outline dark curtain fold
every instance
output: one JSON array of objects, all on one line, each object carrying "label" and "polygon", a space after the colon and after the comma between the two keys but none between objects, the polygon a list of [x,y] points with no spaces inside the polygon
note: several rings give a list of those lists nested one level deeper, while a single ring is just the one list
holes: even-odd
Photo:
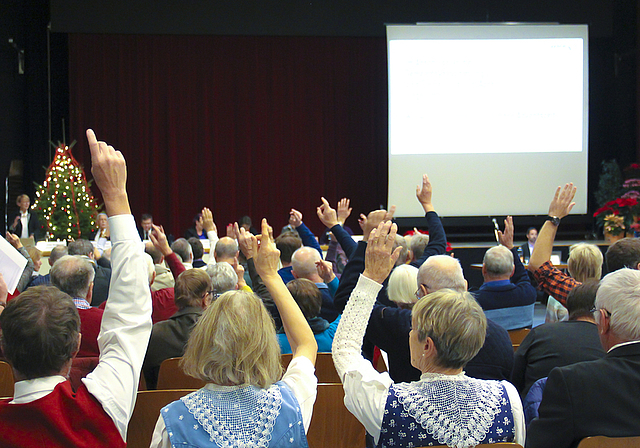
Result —
[{"label": "dark curtain fold", "polygon": [[341,197],[351,197],[354,213],[347,223],[355,230],[357,215],[387,202],[387,85],[386,40],[382,38],[173,36],[70,34],[69,41],[69,65],[71,136],[79,141],[73,153],[87,168],[91,163],[84,131],[91,126],[99,137],[123,151],[128,162],[130,199],[136,219],[148,211],[174,235],[182,235],[196,212],[206,205],[211,208],[222,235],[226,224],[247,213],[258,227],[259,218],[267,217],[277,233],[287,222],[289,208],[301,209],[306,224],[318,233],[322,227],[314,212],[323,195],[334,204]]}]

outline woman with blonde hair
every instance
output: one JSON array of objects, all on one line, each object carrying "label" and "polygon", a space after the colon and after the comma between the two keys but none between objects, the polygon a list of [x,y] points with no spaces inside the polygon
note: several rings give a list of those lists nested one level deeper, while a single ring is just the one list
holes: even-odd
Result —
[{"label": "woman with blonde hair", "polygon": [[514,442],[524,445],[525,431],[521,402],[515,387],[506,381],[490,381],[467,377],[462,369],[473,358],[484,344],[487,322],[482,309],[469,293],[445,289],[437,290],[420,299],[412,309],[412,329],[409,335],[411,364],[422,372],[420,380],[409,383],[394,383],[387,373],[379,373],[361,356],[361,345],[371,311],[382,283],[398,258],[399,250],[391,252],[397,227],[389,222],[381,225],[369,235],[365,257],[365,268],[349,299],[334,339],[332,352],[335,365],[344,387],[345,405],[365,427],[378,446],[410,447],[414,446],[445,445],[458,448],[465,448],[487,443]]},{"label": "woman with blonde hair", "polygon": [[252,293],[237,290],[224,293],[209,305],[191,334],[182,363],[184,373],[206,381],[205,387],[174,402],[162,409],[153,436],[151,447],[191,446],[206,447],[254,446],[259,447],[307,447],[306,435],[310,422],[317,389],[317,380],[314,374],[317,345],[313,334],[303,315],[277,272],[279,257],[268,223],[263,219],[259,249],[257,238],[242,229],[240,237],[252,240],[255,267],[277,305],[294,357],[283,376],[280,361],[280,352],[273,321],[259,298]]}]

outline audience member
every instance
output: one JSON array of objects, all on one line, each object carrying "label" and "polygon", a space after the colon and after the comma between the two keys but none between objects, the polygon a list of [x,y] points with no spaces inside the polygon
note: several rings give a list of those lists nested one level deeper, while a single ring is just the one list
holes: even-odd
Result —
[{"label": "audience member", "polygon": [[605,255],[607,268],[609,273],[616,271],[625,267],[636,270],[640,269],[640,238],[625,238],[616,242],[609,247]]},{"label": "audience member", "polygon": [[35,265],[28,252],[23,245],[18,235],[7,232],[6,237],[7,241],[17,250],[19,251],[21,255],[27,259],[27,263],[17,284],[15,291],[9,291],[10,298],[11,298],[24,291],[28,286],[31,281]]},{"label": "audience member", "polygon": [[276,238],[276,245],[280,253],[280,259],[282,268],[278,270],[278,274],[282,277],[283,281],[287,283],[295,278],[292,273],[291,258],[294,252],[298,249],[302,247],[302,241],[298,235],[288,232],[280,235]]},{"label": "audience member", "polygon": [[538,236],[538,230],[534,227],[529,227],[526,232],[527,242],[520,246],[522,250],[523,258],[525,263],[529,263],[528,262],[533,252],[536,241]]},{"label": "audience member", "polygon": [[406,264],[395,267],[389,277],[387,288],[387,294],[390,300],[396,304],[401,309],[411,309],[417,300],[416,294],[416,290],[418,270],[415,266]]},{"label": "audience member", "polygon": [[514,365],[511,381],[520,393],[523,400],[532,384],[540,378],[547,377],[553,368],[601,358],[604,354],[593,315],[592,311],[598,287],[598,282],[592,280],[574,288],[569,294],[567,300],[567,307],[569,311],[569,320],[564,322],[549,323],[535,327],[524,339],[515,354]]},{"label": "audience member", "polygon": [[[302,312],[314,335],[318,346],[318,352],[325,353],[331,352],[331,347],[335,333],[340,320],[340,315],[331,323],[319,316],[322,304],[322,294],[316,284],[310,280],[301,278],[295,279],[287,283],[287,288]],[[290,354],[292,350],[283,327],[278,332],[278,340],[282,354]]]},{"label": "audience member", "polygon": [[166,359],[182,356],[188,339],[194,326],[211,300],[211,280],[207,273],[199,269],[188,269],[177,277],[175,288],[175,305],[179,310],[167,320],[154,324],[143,366],[143,371],[148,389],[156,389],[160,364]]},{"label": "audience member", "polygon": [[150,234],[152,230],[153,218],[151,214],[143,214],[141,217],[140,226],[138,231],[142,240],[146,241],[150,240]]},{"label": "audience member", "polygon": [[78,357],[97,357],[100,353],[97,341],[103,315],[103,310],[91,306],[93,291],[93,283],[95,272],[89,259],[80,256],[66,255],[56,262],[51,271],[51,283],[71,297],[80,317],[81,331],[82,335]]},{"label": "audience member", "polygon": [[193,260],[193,252],[191,246],[185,238],[178,238],[171,244],[171,248],[174,253],[179,256],[185,268],[189,269],[193,268],[192,264]]},{"label": "audience member", "polygon": [[499,233],[500,246],[493,247],[486,251],[483,261],[482,271],[484,282],[480,289],[473,294],[483,309],[487,318],[500,325],[507,330],[511,330],[523,328],[531,328],[533,324],[534,307],[536,298],[536,291],[530,282],[529,277],[517,254],[513,241],[513,219],[509,215],[505,220],[505,231]]},{"label": "audience member", "polygon": [[56,288],[43,286],[33,288],[11,301],[0,317],[2,349],[16,377],[14,398],[0,400],[0,446],[61,446],[122,447],[126,446],[127,426],[133,410],[142,361],[151,329],[151,304],[141,246],[130,210],[125,187],[126,168],[123,156],[102,142],[97,142],[92,130],[87,132],[92,156],[92,175],[101,192],[110,221],[113,246],[113,278],[109,301],[102,319],[100,345],[101,356],[97,366],[82,382],[78,390],[73,391],[68,376],[72,360],[80,345],[80,321],[77,310],[69,296]]},{"label": "audience member", "polygon": [[486,319],[481,309],[469,293],[445,289],[429,294],[413,307],[412,328],[408,340],[411,353],[411,362],[422,374],[419,381],[408,383],[394,383],[387,373],[379,373],[361,355],[360,346],[375,299],[399,254],[399,248],[392,252],[397,226],[388,222],[378,226],[368,237],[364,271],[352,293],[337,331],[333,345],[333,357],[336,368],[344,386],[346,407],[361,421],[378,446],[422,446],[431,445],[468,446],[497,441],[513,441],[523,444],[525,436],[524,421],[520,399],[514,387],[506,381],[487,381],[466,377],[463,367],[482,347],[486,331]]},{"label": "audience member", "polygon": [[88,240],[82,239],[77,240],[68,243],[67,251],[69,255],[78,255],[87,257],[90,261],[95,271],[95,275],[93,280],[92,299],[93,306],[98,306],[108,299],[109,287],[112,271],[111,269],[97,263],[93,245]]},{"label": "audience member", "polygon": [[203,217],[202,213],[198,213],[193,220],[193,226],[189,228],[185,231],[185,239],[189,239],[189,238],[193,237],[201,239],[207,239],[207,235],[203,223]]},{"label": "audience member", "polygon": [[174,287],[175,283],[174,277],[164,260],[163,253],[148,242],[146,243],[145,248],[146,253],[150,255],[154,263],[155,275],[154,281],[150,288],[152,292],[157,290]]},{"label": "audience member", "polygon": [[409,241],[409,247],[411,252],[412,258],[411,262],[415,262],[423,257],[424,251],[427,246],[429,242],[429,235],[421,232],[414,228],[414,233],[411,237]]},{"label": "audience member", "polygon": [[[283,377],[280,362],[280,352],[272,321],[256,295],[241,291],[231,291],[224,294],[212,303],[197,324],[188,343],[182,364],[185,373],[208,382],[205,387],[176,401],[161,410],[150,447],[168,447],[180,445],[203,446],[279,446],[308,447],[305,434],[309,426],[316,395],[317,381],[314,374],[317,345],[309,326],[277,273],[278,255],[267,222],[263,219],[260,248],[254,236],[252,240],[255,256],[255,266],[277,304],[293,351],[293,358]],[[228,422],[224,431],[215,429],[220,421]]]},{"label": "audience member", "polygon": [[208,265],[205,272],[210,276],[211,282],[211,287],[214,297],[216,297],[228,291],[239,289],[238,286],[238,276],[232,266],[227,262],[222,261],[213,265]]},{"label": "audience member", "polygon": [[16,199],[16,204],[19,208],[19,210],[14,217],[9,229],[10,232],[16,235],[20,238],[34,238],[34,242],[37,242],[40,231],[40,226],[37,215],[30,211],[30,200],[29,196],[25,194],[21,194]]},{"label": "audience member", "polygon": [[[68,254],[67,251],[67,247],[63,245],[56,245],[51,251],[48,260],[49,266],[52,267],[57,260],[63,256]],[[50,285],[50,272],[45,275],[34,276],[28,286],[30,287],[35,286]]]},{"label": "audience member", "polygon": [[612,437],[640,436],[640,430],[637,417],[640,413],[640,402],[638,398],[640,379],[640,271],[622,268],[604,277],[598,289],[594,309],[595,319],[601,343],[607,353],[600,359],[555,368],[550,372],[539,409],[539,418],[532,421],[528,429],[526,447],[534,448],[551,446],[560,448],[576,446],[580,440],[586,437],[600,435]]},{"label": "audience member", "polygon": [[207,264],[203,260],[204,252],[204,248],[199,238],[192,237],[187,240],[191,247],[193,256],[193,263],[192,261],[193,268],[204,268]]},{"label": "audience member", "polygon": [[[292,257],[292,271],[294,278],[304,278],[314,282],[321,292],[322,296],[322,304],[320,317],[332,323],[338,317],[339,313],[336,309],[333,303],[333,296],[328,285],[323,280],[318,273],[316,262],[323,260],[316,249],[305,246],[295,251]],[[339,282],[336,278],[334,281]]]}]

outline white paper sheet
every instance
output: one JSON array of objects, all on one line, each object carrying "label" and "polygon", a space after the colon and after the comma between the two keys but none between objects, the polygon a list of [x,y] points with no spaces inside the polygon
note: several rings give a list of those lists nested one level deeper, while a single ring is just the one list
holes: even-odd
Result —
[{"label": "white paper sheet", "polygon": [[13,294],[27,263],[27,259],[4,238],[0,234],[0,271],[2,274],[7,285],[9,293]]}]

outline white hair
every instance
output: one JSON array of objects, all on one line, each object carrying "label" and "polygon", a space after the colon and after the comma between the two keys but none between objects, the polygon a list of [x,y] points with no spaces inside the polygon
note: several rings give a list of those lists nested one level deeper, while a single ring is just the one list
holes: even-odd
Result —
[{"label": "white hair", "polygon": [[237,274],[231,265],[226,262],[219,262],[219,263],[208,265],[205,272],[211,277],[212,287],[216,294],[221,294],[228,291],[236,289],[238,278]]},{"label": "white hair", "polygon": [[452,289],[459,292],[463,292],[467,290],[467,284],[459,260],[447,255],[436,255],[430,257],[423,263],[419,269],[417,280],[418,286],[424,285],[429,292],[434,292],[445,288]]},{"label": "white hair", "polygon": [[390,300],[398,304],[412,304],[416,302],[417,298],[415,294],[416,290],[418,270],[417,268],[408,264],[403,264],[395,268],[390,275],[387,288],[387,292]]},{"label": "white hair", "polygon": [[623,268],[605,276],[602,280],[598,289],[596,297],[595,305],[597,309],[604,309],[611,313],[610,326],[612,332],[620,338],[626,341],[635,341],[640,340],[640,271],[627,268]]},{"label": "white hair", "polygon": [[514,268],[514,262],[513,253],[504,246],[496,246],[487,250],[484,256],[483,261],[486,271],[489,276],[495,277],[507,275],[511,276]]}]

